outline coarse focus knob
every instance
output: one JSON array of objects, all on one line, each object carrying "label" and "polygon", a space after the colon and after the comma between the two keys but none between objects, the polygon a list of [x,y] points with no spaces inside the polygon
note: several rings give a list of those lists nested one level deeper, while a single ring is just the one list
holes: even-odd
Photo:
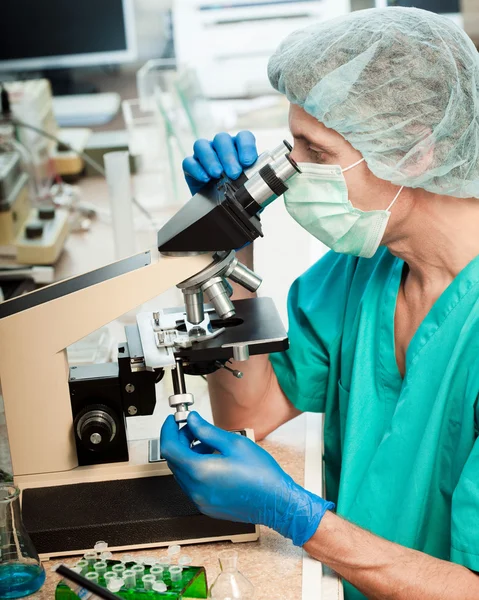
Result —
[{"label": "coarse focus knob", "polygon": [[77,415],[74,424],[76,435],[83,445],[88,449],[95,452],[100,452],[114,442],[118,428],[116,416],[111,409],[104,405],[94,405],[85,408],[82,412]]}]

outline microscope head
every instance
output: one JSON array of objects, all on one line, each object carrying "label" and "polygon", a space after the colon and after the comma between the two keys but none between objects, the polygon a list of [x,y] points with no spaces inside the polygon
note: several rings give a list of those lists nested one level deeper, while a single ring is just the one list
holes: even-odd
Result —
[{"label": "microscope head", "polygon": [[258,214],[265,207],[288,189],[285,182],[300,170],[290,155],[291,146],[285,141],[272,151],[262,154],[251,168],[234,181],[224,176],[219,180],[211,181],[192,197],[180,211],[174,215],[158,233],[158,248],[161,254],[172,256],[180,256],[210,252],[228,252],[242,247],[263,235]]},{"label": "microscope head", "polygon": [[220,319],[229,319],[235,315],[235,308],[230,299],[232,291],[228,278],[252,292],[256,291],[263,280],[235,257],[235,249],[239,249],[263,235],[259,214],[267,205],[287,190],[286,181],[300,170],[290,155],[291,147],[287,141],[283,143],[272,151],[263,153],[252,167],[234,181],[224,176],[205,185],[158,233],[158,250],[166,256],[182,256],[213,252],[213,262],[199,273],[178,285],[184,296],[187,327],[191,325],[204,331],[209,325],[205,323],[204,294],[208,297]]}]

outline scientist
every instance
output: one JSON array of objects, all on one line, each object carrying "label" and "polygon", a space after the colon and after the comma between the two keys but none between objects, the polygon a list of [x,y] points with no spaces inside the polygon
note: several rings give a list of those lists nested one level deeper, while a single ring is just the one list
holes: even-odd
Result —
[{"label": "scientist", "polygon": [[[293,283],[288,299],[290,350],[270,357],[258,356],[241,365],[245,377],[239,382],[221,372],[208,378],[215,421],[223,429],[254,427],[258,440],[303,411],[325,412],[324,450],[327,500],[310,493],[293,481],[265,451],[250,441],[210,425],[194,412],[180,431],[170,416],[162,429],[162,452],[181,486],[207,516],[268,525],[344,577],[347,600],[363,598],[406,600],[475,600],[479,599],[479,148],[479,54],[464,32],[447,19],[418,9],[392,8],[361,11],[296,32],[287,38],[271,58],[268,69],[271,83],[291,101],[290,127],[294,142],[293,156],[302,168],[283,197],[288,211],[299,224],[333,250]],[[196,141],[194,156],[183,163],[192,190],[223,172],[233,177],[257,158],[253,135],[245,132],[233,138],[221,133],[212,142]],[[190,448],[192,438],[200,439],[203,454]]]}]

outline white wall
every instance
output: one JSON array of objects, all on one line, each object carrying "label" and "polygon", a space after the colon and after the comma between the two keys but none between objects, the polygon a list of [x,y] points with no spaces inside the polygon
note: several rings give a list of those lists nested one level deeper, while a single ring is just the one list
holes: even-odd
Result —
[{"label": "white wall", "polygon": [[157,58],[162,56],[167,41],[169,22],[168,12],[171,8],[172,3],[171,0],[134,0],[137,35],[139,60],[144,60],[150,58]]}]

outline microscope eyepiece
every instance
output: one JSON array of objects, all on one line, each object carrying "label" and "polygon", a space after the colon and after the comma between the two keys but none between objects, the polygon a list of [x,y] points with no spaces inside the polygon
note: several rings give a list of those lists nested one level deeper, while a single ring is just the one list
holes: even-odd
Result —
[{"label": "microscope eyepiece", "polygon": [[236,198],[247,212],[251,215],[256,214],[259,210],[284,193],[288,188],[285,182],[300,170],[298,166],[288,153],[283,153],[275,161],[267,163],[262,167],[235,192]]}]

